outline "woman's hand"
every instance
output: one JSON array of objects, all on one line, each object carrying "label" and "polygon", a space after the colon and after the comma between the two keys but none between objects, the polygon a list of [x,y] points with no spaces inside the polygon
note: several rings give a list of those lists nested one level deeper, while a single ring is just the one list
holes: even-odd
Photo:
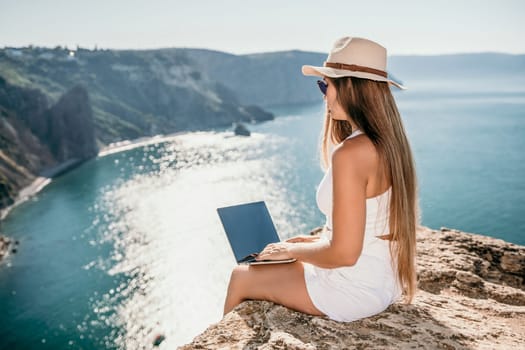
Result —
[{"label": "woman's hand", "polygon": [[309,243],[314,242],[320,239],[320,236],[316,235],[299,235],[301,236],[296,236],[289,239],[284,242],[293,243]]},{"label": "woman's hand", "polygon": [[280,242],[276,243],[272,243],[267,245],[259,254],[255,260],[282,260],[292,258],[289,248],[290,248],[290,243],[284,242]]}]

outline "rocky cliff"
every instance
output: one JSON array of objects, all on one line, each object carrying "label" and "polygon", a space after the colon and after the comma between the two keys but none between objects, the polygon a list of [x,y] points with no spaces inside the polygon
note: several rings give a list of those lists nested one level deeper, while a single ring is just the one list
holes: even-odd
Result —
[{"label": "rocky cliff", "polygon": [[272,114],[254,106],[239,102],[235,93],[244,89],[243,85],[235,85],[233,90],[227,87],[219,80],[210,79],[205,70],[197,66],[184,50],[90,50],[79,48],[72,50],[59,47],[53,48],[7,48],[0,51],[0,75],[12,85],[41,90],[49,99],[54,101],[78,84],[84,86],[90,96],[95,123],[95,135],[100,144],[104,144],[141,137],[190,130],[197,130],[231,126],[233,122],[247,122],[269,120],[275,118]]},{"label": "rocky cliff", "polygon": [[231,126],[235,122],[254,122],[274,119],[274,115],[257,106],[239,103],[235,93],[220,82],[209,79],[204,71],[195,66],[184,50],[123,51],[78,49],[74,51],[59,47],[54,49],[28,47],[0,49],[0,209],[12,204],[20,189],[29,185],[44,170],[48,169],[43,175],[50,176],[68,167],[52,168],[60,164],[72,165],[95,155],[99,146],[118,141],[185,130],[197,130]]},{"label": "rocky cliff", "polygon": [[42,117],[43,123],[34,133],[47,144],[54,157],[58,162],[64,162],[75,158],[80,160],[93,157],[97,154],[98,150],[95,143],[94,120],[89,97],[85,88],[79,85],[77,85],[63,95],[56,104],[44,112]]},{"label": "rocky cliff", "polygon": [[269,302],[251,301],[241,304],[218,323],[210,326],[207,330],[181,349],[388,349],[396,348],[439,349],[504,349],[521,348],[525,342],[525,247],[486,237],[443,228],[439,231],[421,227],[418,233],[418,293],[412,305],[394,304],[381,314],[351,323],[339,323],[323,317],[314,317],[299,313]]},{"label": "rocky cliff", "polygon": [[36,177],[47,171],[47,176],[53,176],[57,165],[66,162],[72,163],[79,162],[97,155],[97,147],[95,141],[93,116],[88,94],[82,86],[76,86],[62,96],[54,105],[49,98],[39,90],[15,86],[0,77],[0,209],[12,204],[22,188],[29,185]]}]

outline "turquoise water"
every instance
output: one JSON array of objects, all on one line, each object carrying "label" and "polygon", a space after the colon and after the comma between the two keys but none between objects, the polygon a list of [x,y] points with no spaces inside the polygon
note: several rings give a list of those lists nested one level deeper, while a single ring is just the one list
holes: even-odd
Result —
[{"label": "turquoise water", "polygon": [[[164,348],[171,348],[189,341],[211,323],[220,320],[227,281],[234,262],[215,211],[218,206],[265,199],[282,238],[305,232],[323,223],[323,218],[315,205],[315,188],[322,176],[317,153],[319,132],[322,122],[322,104],[315,105],[274,108],[279,117],[275,121],[249,126],[253,133],[251,138],[233,137],[229,131],[203,132],[176,136],[167,142],[153,144],[95,159],[55,180],[33,199],[17,207],[3,223],[3,232],[20,241],[19,251],[0,266],[0,348],[45,349],[81,348],[85,349],[150,348],[156,334],[165,334]],[[481,91],[462,92],[450,90],[446,93],[422,89],[396,94],[417,163],[423,224],[435,228],[445,226],[496,237],[525,245],[525,155],[525,92],[517,89],[500,93]]]}]

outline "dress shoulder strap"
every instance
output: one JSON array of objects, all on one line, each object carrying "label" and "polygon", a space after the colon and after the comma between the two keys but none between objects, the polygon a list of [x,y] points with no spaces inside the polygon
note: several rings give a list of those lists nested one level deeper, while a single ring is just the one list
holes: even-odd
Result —
[{"label": "dress shoulder strap", "polygon": [[346,140],[359,135],[364,133],[359,129],[354,130],[347,138],[344,139]]}]

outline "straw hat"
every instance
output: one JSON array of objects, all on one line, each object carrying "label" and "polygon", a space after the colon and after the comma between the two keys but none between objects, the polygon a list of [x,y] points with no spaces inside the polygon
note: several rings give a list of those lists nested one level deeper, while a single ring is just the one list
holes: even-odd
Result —
[{"label": "straw hat", "polygon": [[323,67],[319,67],[307,65],[302,66],[302,72],[304,75],[325,76],[333,78],[348,77],[356,77],[360,78],[387,82],[401,89],[405,89],[405,87],[389,78],[386,70],[387,56],[387,52],[385,48],[377,43],[367,39],[355,37],[344,37],[336,41]]}]

